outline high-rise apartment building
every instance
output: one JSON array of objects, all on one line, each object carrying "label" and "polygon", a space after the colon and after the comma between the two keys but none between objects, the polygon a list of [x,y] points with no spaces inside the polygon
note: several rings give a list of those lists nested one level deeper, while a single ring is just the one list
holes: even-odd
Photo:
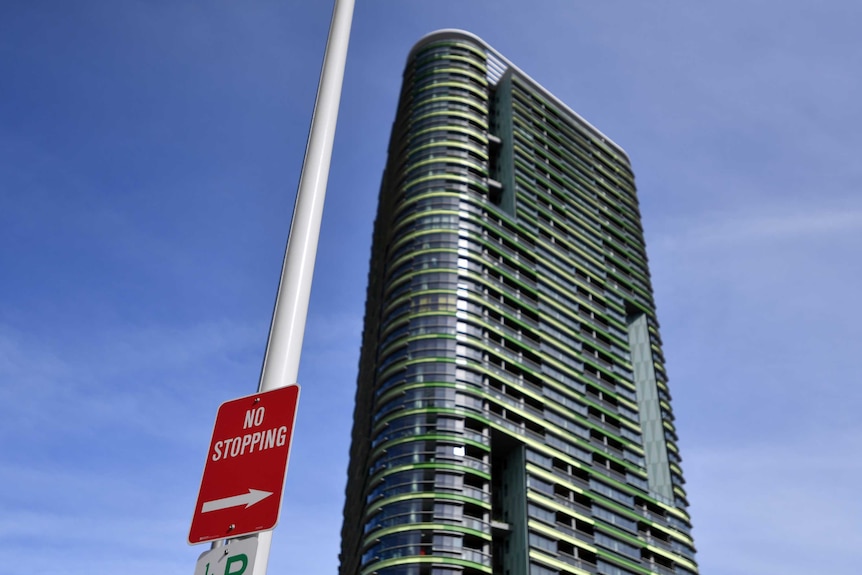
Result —
[{"label": "high-rise apartment building", "polygon": [[448,29],[423,38],[409,55],[382,184],[374,233],[342,537],[341,575],[578,575],[696,574],[694,549],[633,177],[628,158],[620,148],[475,35]]}]

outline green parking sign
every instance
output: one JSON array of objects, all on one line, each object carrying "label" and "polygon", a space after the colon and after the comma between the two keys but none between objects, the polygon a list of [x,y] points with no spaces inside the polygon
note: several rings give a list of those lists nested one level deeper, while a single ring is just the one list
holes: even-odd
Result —
[{"label": "green parking sign", "polygon": [[251,575],[258,542],[257,537],[253,536],[249,538],[228,540],[225,546],[220,547],[206,551],[198,559],[194,575]]}]

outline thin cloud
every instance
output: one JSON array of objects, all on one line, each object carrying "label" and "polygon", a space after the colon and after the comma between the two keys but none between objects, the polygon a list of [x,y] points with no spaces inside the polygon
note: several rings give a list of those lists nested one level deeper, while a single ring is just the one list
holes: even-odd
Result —
[{"label": "thin cloud", "polygon": [[[257,362],[258,344],[262,347],[263,333],[252,326],[224,320],[181,327],[158,325],[118,330],[82,341],[55,342],[47,338],[37,338],[5,326],[0,326],[0,378],[5,382],[0,390],[0,438],[26,431],[47,440],[62,430],[78,435],[96,434],[103,429],[120,430],[176,440],[186,437],[183,430],[188,424],[188,400],[206,390],[228,389],[243,382],[233,380],[241,373],[248,372],[248,361]],[[140,381],[156,381],[162,385],[139,385]],[[74,418],[69,415],[70,406],[74,406]]]},{"label": "thin cloud", "polygon": [[[701,560],[726,575],[794,575],[815,572],[827,572],[833,566],[854,564],[862,560],[862,549],[856,536],[862,505],[855,495],[862,464],[857,458],[846,456],[862,450],[862,429],[832,429],[820,435],[795,438],[782,436],[769,443],[689,450],[686,462],[695,516],[709,516],[710,523],[696,522],[696,536],[701,552]],[[804,542],[805,553],[798,553],[799,542]],[[710,499],[699,498],[699,493],[710,494]],[[734,549],[733,554],[725,553],[725,549]]]},{"label": "thin cloud", "polygon": [[746,215],[727,217],[721,220],[714,220],[688,226],[679,232],[662,235],[657,238],[655,248],[685,251],[736,247],[742,244],[753,245],[771,243],[781,243],[813,240],[848,233],[857,233],[862,231],[862,209],[852,209],[847,211],[835,210],[827,210],[781,214]]}]

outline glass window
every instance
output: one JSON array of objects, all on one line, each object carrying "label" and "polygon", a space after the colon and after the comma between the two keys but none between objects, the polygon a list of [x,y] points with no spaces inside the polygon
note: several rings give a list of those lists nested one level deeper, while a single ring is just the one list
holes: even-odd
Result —
[{"label": "glass window", "polygon": [[593,516],[608,523],[624,528],[629,531],[637,532],[637,525],[636,521],[624,517],[603,507],[594,504],[593,509]]},{"label": "glass window", "polygon": [[529,537],[529,544],[534,547],[536,547],[552,554],[556,554],[557,550],[557,543],[556,541],[543,536],[536,533],[530,532]]},{"label": "glass window", "polygon": [[543,507],[530,503],[528,505],[528,513],[530,517],[535,518],[550,524],[556,524],[556,513]]},{"label": "glass window", "polygon": [[547,494],[553,495],[554,491],[551,483],[535,477],[529,474],[527,478],[527,483],[528,487]]},{"label": "glass window", "polygon": [[595,532],[595,543],[602,546],[625,555],[636,558],[640,558],[640,548],[618,540],[610,536],[600,532]]},{"label": "glass window", "polygon": [[558,575],[559,572],[557,570],[553,570],[546,567],[533,562],[530,562],[530,575]]}]

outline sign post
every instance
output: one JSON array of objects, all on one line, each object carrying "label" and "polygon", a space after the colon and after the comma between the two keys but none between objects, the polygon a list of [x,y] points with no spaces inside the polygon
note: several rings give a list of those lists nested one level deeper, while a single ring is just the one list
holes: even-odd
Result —
[{"label": "sign post", "polygon": [[190,544],[227,539],[272,529],[277,523],[299,396],[299,385],[291,385],[225,402],[219,408],[205,465],[188,539]]},{"label": "sign post", "polygon": [[[297,381],[299,365],[319,236],[345,68],[355,0],[335,0],[316,98],[282,270],[258,391],[268,391]],[[273,532],[267,531],[258,535],[258,546],[253,575],[266,575]]]},{"label": "sign post", "polygon": [[[258,390],[262,394],[296,382],[303,339],[330,164],[355,0],[335,0],[330,27],[294,210]],[[238,509],[241,505],[203,511],[204,501],[199,497],[189,538],[190,542],[214,541],[213,545],[224,539],[236,537],[237,526],[229,533],[213,538],[210,529],[195,530],[195,521],[206,513],[220,513],[227,509]],[[250,575],[266,574],[272,538],[272,531],[263,530],[254,537],[257,543]],[[242,495],[241,491],[210,499],[208,508],[226,505]],[[264,505],[269,496],[248,506]],[[245,496],[250,499],[260,496],[248,492]],[[225,528],[222,519],[214,530]],[[214,455],[212,444],[207,461]],[[277,491],[280,505],[282,486]]]}]

